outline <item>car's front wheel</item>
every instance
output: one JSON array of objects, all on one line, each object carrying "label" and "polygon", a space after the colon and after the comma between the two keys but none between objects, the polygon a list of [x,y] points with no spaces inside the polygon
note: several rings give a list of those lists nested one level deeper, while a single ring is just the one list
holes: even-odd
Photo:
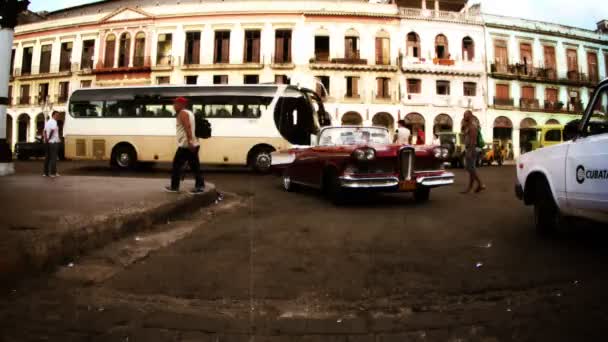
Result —
[{"label": "car's front wheel", "polygon": [[535,226],[538,233],[542,235],[554,234],[557,229],[559,220],[559,210],[556,204],[548,184],[546,180],[542,179],[535,182],[534,205],[534,214]]},{"label": "car's front wheel", "polygon": [[421,188],[417,188],[414,192],[414,199],[417,203],[421,203],[428,202],[430,198],[430,195],[431,189],[426,187],[419,187]]}]

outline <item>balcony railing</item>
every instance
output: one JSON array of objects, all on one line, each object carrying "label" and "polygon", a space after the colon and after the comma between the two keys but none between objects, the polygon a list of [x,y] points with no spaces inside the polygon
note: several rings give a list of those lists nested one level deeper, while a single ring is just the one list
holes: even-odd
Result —
[{"label": "balcony railing", "polygon": [[433,64],[438,65],[449,66],[453,66],[455,63],[455,61],[451,59],[447,58],[434,58],[433,60]]},{"label": "balcony railing", "polygon": [[529,99],[521,98],[520,101],[520,109],[525,110],[539,110],[540,108],[539,100],[537,99]]},{"label": "balcony railing", "polygon": [[42,96],[36,96],[35,99],[35,103],[41,106],[49,102],[49,95],[44,95]]},{"label": "balcony railing", "polygon": [[31,101],[31,96],[21,96],[17,98],[17,104],[20,105],[30,105]]},{"label": "balcony railing", "polygon": [[494,97],[494,104],[495,106],[504,107],[513,107],[514,105],[514,99],[512,98],[502,98]]},{"label": "balcony railing", "polygon": [[59,93],[57,96],[57,102],[60,103],[66,103],[68,100],[69,94],[67,93]]},{"label": "balcony railing", "polygon": [[557,102],[545,101],[544,104],[544,110],[548,112],[561,112],[564,106],[564,103],[562,102]]},{"label": "balcony railing", "polygon": [[62,61],[59,65],[59,72],[67,72],[71,71],[72,64],[69,60],[67,61]]},{"label": "balcony railing", "polygon": [[482,19],[478,13],[474,12],[458,12],[428,9],[414,8],[400,8],[400,16],[407,18],[413,18],[420,19],[418,18],[441,20],[451,21],[470,22],[475,22],[480,23]]},{"label": "balcony railing", "polygon": [[278,58],[274,55],[272,55],[271,58],[271,63],[274,64],[292,64],[293,62],[291,56],[288,57]]},{"label": "balcony railing", "polygon": [[88,70],[93,69],[94,63],[93,57],[90,58],[92,59],[86,59],[86,58],[81,60],[80,67],[79,69],[82,70]]},{"label": "balcony railing", "polygon": [[329,53],[328,51],[326,52],[315,52],[315,56],[310,60],[310,63],[329,63],[330,61],[329,57]]},{"label": "balcony railing", "polygon": [[97,63],[95,70],[96,73],[103,72],[101,73],[110,72],[129,72],[148,71],[151,67],[151,60],[149,56],[143,57],[134,57],[131,65],[127,65],[119,66],[115,67],[114,64],[110,65],[106,65],[106,61],[101,61]]},{"label": "balcony railing", "polygon": [[578,100],[580,101],[572,101],[568,103],[568,105],[567,110],[570,112],[577,112],[575,113],[581,112],[585,109],[584,108],[582,101]]}]

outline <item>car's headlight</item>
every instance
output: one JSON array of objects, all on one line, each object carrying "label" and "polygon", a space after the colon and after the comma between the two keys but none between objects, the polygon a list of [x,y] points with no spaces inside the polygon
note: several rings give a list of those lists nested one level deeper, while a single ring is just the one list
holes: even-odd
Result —
[{"label": "car's headlight", "polygon": [[352,155],[356,160],[361,161],[370,161],[375,160],[376,156],[376,151],[373,149],[369,148],[367,149],[358,149],[354,151]]},{"label": "car's headlight", "polygon": [[438,147],[436,148],[434,148],[433,151],[434,157],[438,159],[442,158],[442,149]]},{"label": "car's headlight", "polygon": [[445,160],[446,159],[449,157],[449,150],[446,148],[442,148],[442,156]]}]

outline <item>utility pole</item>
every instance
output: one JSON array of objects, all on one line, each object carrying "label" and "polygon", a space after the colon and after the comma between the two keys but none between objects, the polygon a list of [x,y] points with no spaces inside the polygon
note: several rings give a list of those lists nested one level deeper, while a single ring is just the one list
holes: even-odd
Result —
[{"label": "utility pole", "polygon": [[12,53],[12,47],[14,35],[14,29],[17,24],[17,19],[19,14],[27,10],[29,4],[29,0],[0,0],[0,62],[0,92],[0,176],[9,175],[14,173],[14,166],[12,162],[12,155],[11,148],[7,141],[6,127],[7,119],[7,108],[9,104],[8,93],[8,88],[10,76],[12,70],[10,70]]}]

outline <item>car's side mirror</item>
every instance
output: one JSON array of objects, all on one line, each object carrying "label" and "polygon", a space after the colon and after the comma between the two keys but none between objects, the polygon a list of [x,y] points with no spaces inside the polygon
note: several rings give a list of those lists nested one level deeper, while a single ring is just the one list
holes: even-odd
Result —
[{"label": "car's side mirror", "polygon": [[563,137],[564,141],[569,141],[575,139],[580,134],[579,129],[580,122],[578,119],[567,124],[564,128]]}]

